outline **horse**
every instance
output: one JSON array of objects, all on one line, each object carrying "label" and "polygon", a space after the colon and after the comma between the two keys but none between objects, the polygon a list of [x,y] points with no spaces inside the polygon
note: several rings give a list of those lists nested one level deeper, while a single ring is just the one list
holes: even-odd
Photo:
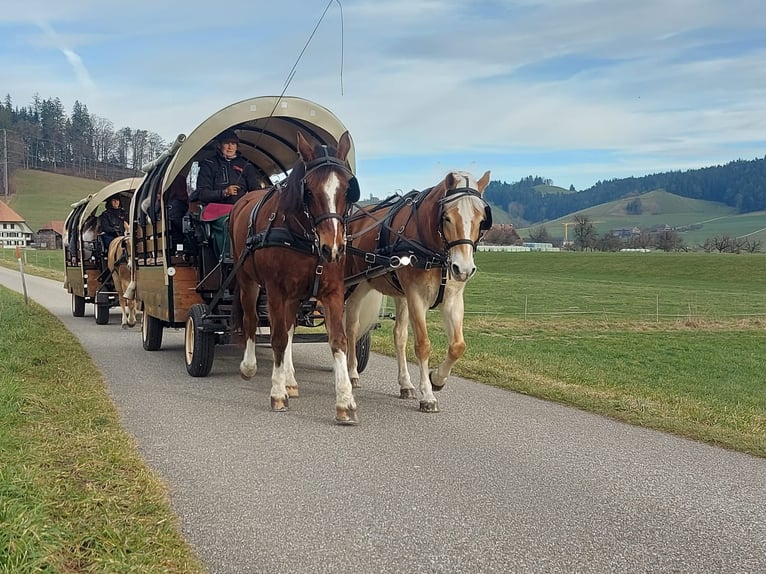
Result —
[{"label": "horse", "polygon": [[[466,283],[475,273],[474,253],[483,233],[492,226],[491,209],[482,196],[491,176],[488,170],[478,181],[470,172],[452,171],[439,183],[427,189],[394,196],[355,212],[348,220],[347,278],[360,277],[364,279],[352,287],[346,301],[346,335],[352,344],[368,330],[377,317],[382,294],[392,297],[395,302],[394,338],[398,367],[398,379],[401,399],[416,399],[407,364],[406,350],[409,322],[413,330],[415,352],[420,372],[420,411],[431,413],[440,411],[434,392],[443,388],[454,364],[464,353],[466,346],[463,334],[464,290]],[[448,351],[442,363],[435,369],[429,371],[429,360],[432,348],[426,325],[426,311],[436,307],[440,308],[448,339]],[[349,376],[354,387],[360,386],[355,345],[349,344]],[[371,273],[375,268],[393,261],[408,262],[387,274]]]},{"label": "horse", "polygon": [[268,189],[250,191],[234,205],[230,214],[229,226],[236,283],[231,325],[241,327],[245,342],[244,356],[240,364],[240,375],[247,381],[256,374],[257,364],[255,352],[258,323],[257,303],[260,289],[265,289],[274,362],[271,379],[270,402],[271,410],[277,412],[288,411],[290,398],[299,395],[292,358],[292,343],[297,312],[301,303],[313,297],[321,302],[332,356],[336,401],[335,422],[341,425],[358,425],[357,408],[347,370],[347,341],[343,323],[344,297],[345,218],[351,205],[359,199],[359,186],[345,159],[353,144],[347,131],[339,138],[337,148],[320,145],[298,131],[297,136],[298,160],[284,181]]},{"label": "horse", "polygon": [[135,283],[132,279],[130,256],[132,249],[132,236],[122,236],[114,239],[109,246],[107,260],[107,267],[111,272],[112,278],[118,297],[122,313],[121,325],[123,329],[132,328],[136,325],[136,306],[134,298]]}]

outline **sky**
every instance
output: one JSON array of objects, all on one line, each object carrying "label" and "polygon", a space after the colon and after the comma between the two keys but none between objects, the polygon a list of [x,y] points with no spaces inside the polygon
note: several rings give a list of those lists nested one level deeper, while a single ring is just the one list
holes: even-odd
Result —
[{"label": "sky", "polygon": [[14,106],[28,106],[36,93],[43,99],[59,97],[70,115],[75,99],[87,105],[89,113],[111,120],[115,126],[152,130],[170,142],[225,106],[250,97],[282,94],[307,98],[331,110],[349,130],[355,143],[356,169],[364,198],[435,185],[451,169],[467,170],[479,177],[488,169],[492,180],[513,182],[532,174],[551,179],[555,185],[583,190],[602,180],[701,167],[766,156],[766,7],[761,0],[255,0],[231,0],[203,3],[192,0],[23,0],[0,0],[0,98],[10,93]]}]

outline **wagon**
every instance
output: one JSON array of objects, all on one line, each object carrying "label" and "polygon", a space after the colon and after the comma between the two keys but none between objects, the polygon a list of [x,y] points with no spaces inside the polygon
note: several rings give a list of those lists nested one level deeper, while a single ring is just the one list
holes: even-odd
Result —
[{"label": "wagon", "polygon": [[113,197],[118,197],[123,207],[128,207],[136,190],[143,181],[143,176],[118,180],[109,184],[96,193],[91,194],[72,205],[72,209],[65,220],[63,245],[65,266],[65,277],[64,286],[72,297],[72,315],[79,318],[85,315],[85,305],[92,302],[95,306],[94,316],[97,324],[101,325],[109,323],[110,309],[119,304],[118,297],[111,274],[107,268],[107,255],[101,244],[97,222],[106,202]]},{"label": "wagon", "polygon": [[[296,146],[298,131],[311,135],[321,144],[335,146],[346,129],[337,117],[324,107],[302,98],[266,96],[241,101],[220,110],[201,123],[187,136],[181,134],[165,153],[145,167],[146,177],[131,201],[130,222],[133,236],[132,271],[134,275],[136,303],[143,314],[141,333],[143,349],[150,351],[161,349],[164,328],[183,328],[185,332],[185,361],[187,372],[193,376],[207,376],[212,368],[215,345],[233,343],[235,334],[230,323],[234,291],[234,265],[230,258],[216,259],[208,226],[199,217],[199,205],[192,201],[179,211],[179,189],[188,191],[193,200],[198,166],[202,160],[216,153],[215,137],[229,128],[238,134],[240,152],[255,165],[265,188],[285,178],[298,158]],[[320,302],[310,299],[301,306],[296,317],[295,342],[327,341],[326,331],[314,329],[323,326],[324,319]],[[367,332],[357,343],[360,371],[366,366],[370,349],[370,336]],[[258,303],[259,324],[268,328],[267,294],[263,292]],[[350,168],[354,169],[355,160],[353,147],[347,157]],[[259,342],[268,342],[268,333],[259,336]]]}]

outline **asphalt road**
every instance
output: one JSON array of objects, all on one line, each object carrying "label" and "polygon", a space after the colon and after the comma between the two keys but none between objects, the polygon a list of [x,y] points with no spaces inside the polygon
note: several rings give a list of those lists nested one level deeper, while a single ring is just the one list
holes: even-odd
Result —
[{"label": "asphalt road", "polygon": [[[184,534],[213,573],[497,573],[518,572],[563,573],[766,573],[766,460],[731,452],[453,377],[439,396],[442,413],[420,414],[417,401],[399,400],[394,360],[373,354],[357,395],[361,425],[343,428],[333,424],[334,408],[330,353],[325,344],[297,344],[294,355],[302,396],[290,402],[290,413],[269,412],[270,349],[258,349],[259,372],[250,383],[237,376],[241,351],[233,346],[217,347],[213,370],[209,378],[191,379],[183,366],[183,332],[166,329],[161,351],[143,351],[138,328],[123,332],[116,308],[108,326],[96,326],[90,304],[84,318],[72,318],[70,297],[58,282],[27,276],[28,295],[49,309],[76,335],[104,374],[125,428],[136,440],[146,461],[166,482]],[[0,267],[0,283],[21,292],[20,274]]]}]

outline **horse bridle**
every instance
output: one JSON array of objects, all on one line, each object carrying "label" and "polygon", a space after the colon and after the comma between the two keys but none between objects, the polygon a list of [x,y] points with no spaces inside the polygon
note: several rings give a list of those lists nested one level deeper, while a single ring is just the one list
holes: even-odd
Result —
[{"label": "horse bridle", "polygon": [[[472,246],[475,252],[477,248],[477,245],[481,240],[485,232],[490,229],[492,225],[492,217],[491,208],[478,191],[470,187],[466,186],[448,190],[444,197],[439,200],[440,210],[440,216],[439,231],[443,238],[445,253],[448,253],[451,248],[463,244],[467,244]],[[480,232],[476,241],[466,238],[448,242],[443,232],[443,218],[444,208],[446,204],[457,200],[466,196],[472,196],[478,198],[484,206],[484,219],[480,226]]]},{"label": "horse bridle", "polygon": [[[345,228],[347,213],[351,205],[359,200],[359,188],[355,175],[348,167],[345,161],[329,154],[327,146],[322,145],[324,155],[309,162],[304,162],[304,173],[301,180],[301,190],[304,202],[305,211],[315,226],[327,219],[337,219],[341,221]],[[338,168],[350,175],[349,186],[346,194],[347,206],[346,213],[342,215],[334,212],[325,213],[316,218],[311,215],[308,209],[307,202],[307,190],[306,181],[309,174],[324,166],[328,166]]]}]

